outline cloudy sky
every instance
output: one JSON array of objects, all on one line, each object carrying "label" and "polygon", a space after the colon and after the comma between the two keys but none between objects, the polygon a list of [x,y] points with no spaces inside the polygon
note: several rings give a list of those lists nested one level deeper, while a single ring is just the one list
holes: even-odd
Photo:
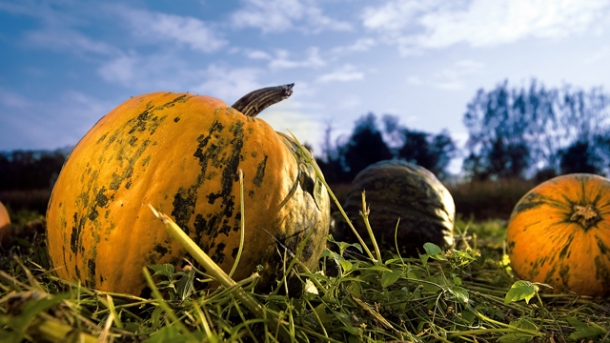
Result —
[{"label": "cloudy sky", "polygon": [[246,93],[260,87],[296,82],[293,97],[261,113],[260,117],[280,131],[290,130],[318,151],[326,125],[333,126],[333,138],[351,132],[355,119],[369,112],[396,115],[406,127],[436,133],[446,128],[456,140],[463,142],[467,136],[462,120],[466,106],[480,87],[489,90],[507,78],[511,86],[521,87],[534,77],[548,87],[559,87],[566,83],[586,89],[597,86],[610,90],[610,2],[606,0],[293,0],[158,0],[154,1],[0,0],[0,151],[19,149],[52,149],[74,145],[100,117],[131,96],[154,91],[188,92],[215,96],[230,104]]}]

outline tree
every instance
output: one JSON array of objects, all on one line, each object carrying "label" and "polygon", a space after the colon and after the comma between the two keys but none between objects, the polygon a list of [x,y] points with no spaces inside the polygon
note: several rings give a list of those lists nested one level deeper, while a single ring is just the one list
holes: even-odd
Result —
[{"label": "tree", "polygon": [[331,141],[332,126],[328,125],[325,131],[325,136],[322,146],[322,156],[316,159],[328,182],[349,182],[362,170],[375,162],[397,158],[421,165],[434,173],[441,179],[448,175],[447,168],[452,159],[457,156],[457,147],[446,130],[436,135],[416,130],[412,130],[400,125],[398,117],[391,115],[382,116],[383,129],[378,128],[375,114],[370,113],[359,118],[355,123],[354,129],[348,138],[339,137],[334,145]]},{"label": "tree", "polygon": [[600,163],[602,160],[591,147],[588,141],[577,141],[567,148],[562,150],[560,153],[561,157],[560,164],[560,169],[562,174],[575,173],[591,173],[596,174],[601,172]]},{"label": "tree", "polygon": [[376,124],[376,118],[374,114],[369,113],[356,121],[354,130],[349,140],[344,147],[344,163],[349,176],[351,180],[362,170],[371,164],[383,160],[392,159],[393,155],[389,148],[383,139],[382,135]]},{"label": "tree", "polygon": [[[464,169],[472,178],[483,179],[526,177],[542,170],[550,175],[560,170],[561,161],[567,152],[566,148],[579,142],[588,142],[589,148],[596,151],[600,149],[597,145],[600,140],[594,137],[606,137],[610,130],[607,122],[610,99],[599,87],[586,92],[567,85],[560,89],[547,89],[533,80],[528,89],[510,89],[506,80],[487,93],[481,88],[468,106],[463,120],[469,132],[469,138],[466,145],[467,153],[464,162]],[[601,170],[601,159],[593,159],[590,163],[597,163],[597,170]]]},{"label": "tree", "polygon": [[349,177],[343,162],[343,157],[345,148],[343,144],[337,143],[333,144],[331,141],[332,127],[329,123],[325,130],[325,136],[322,145],[322,157],[316,157],[316,161],[324,175],[326,181],[330,183],[345,183],[350,181]]},{"label": "tree", "polygon": [[66,158],[65,154],[59,151],[27,151],[17,150],[9,153],[0,154],[0,190],[31,189],[36,189],[51,188],[61,169]]},{"label": "tree", "polygon": [[444,130],[439,134],[433,136],[431,146],[431,154],[435,157],[434,164],[429,168],[436,176],[442,180],[449,176],[448,169],[451,160],[458,156],[458,149],[455,143],[451,137],[448,131]]},{"label": "tree", "polygon": [[429,133],[402,128],[401,132],[403,136],[404,143],[397,151],[397,157],[404,160],[421,166],[431,171],[438,177],[442,179],[448,177],[447,168],[452,158],[456,157],[457,147],[446,130],[437,135]]},{"label": "tree", "polygon": [[399,124],[398,117],[391,115],[384,115],[382,119],[384,126],[384,135],[393,147],[396,158],[417,164],[429,170],[442,180],[448,176],[447,169],[451,160],[457,156],[457,147],[446,129],[437,135],[421,131],[410,129]]}]

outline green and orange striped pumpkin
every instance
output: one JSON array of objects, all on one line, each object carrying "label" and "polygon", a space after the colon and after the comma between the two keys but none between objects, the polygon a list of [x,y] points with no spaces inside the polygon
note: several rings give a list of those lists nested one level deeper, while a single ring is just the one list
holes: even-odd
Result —
[{"label": "green and orange striped pumpkin", "polygon": [[[132,97],[102,118],[79,142],[69,156],[54,187],[48,208],[47,223],[49,254],[55,270],[61,278],[80,282],[89,287],[107,291],[140,294],[146,286],[141,269],[146,265],[168,263],[179,266],[187,256],[182,247],[168,235],[164,226],[152,213],[148,204],[167,214],[227,272],[232,268],[239,247],[241,219],[245,221],[244,249],[234,279],[240,280],[250,276],[260,264],[264,267],[258,286],[272,286],[282,275],[282,258],[291,255],[283,250],[282,245],[294,251],[311,231],[311,236],[300,258],[309,268],[315,268],[324,248],[329,226],[330,206],[328,194],[296,143],[286,135],[276,132],[264,121],[255,117],[262,109],[291,95],[292,84],[255,91],[239,100],[231,107],[216,98],[183,93],[158,92]],[[243,170],[245,214],[240,211],[239,170]]]},{"label": "green and orange striped pumpkin", "polygon": [[516,205],[511,215],[507,231],[508,252],[512,268],[519,278],[549,284],[554,288],[554,292],[566,292],[571,291],[582,295],[601,296],[610,294],[610,180],[600,176],[589,174],[570,174],[557,177],[540,184],[528,192]]},{"label": "green and orange striped pumpkin", "polygon": [[[359,234],[367,244],[369,235],[361,215],[362,209],[362,193],[365,192],[367,205],[370,211],[368,218],[378,244],[386,250],[395,250],[396,245],[403,256],[416,256],[420,253],[424,253],[423,246],[428,241],[448,249],[453,243],[453,233],[455,214],[455,206],[453,198],[445,186],[427,169],[409,162],[397,160],[385,160],[372,164],[357,174],[350,187],[343,208]],[[350,242],[359,242],[343,219],[338,218],[334,234],[338,239]]]}]

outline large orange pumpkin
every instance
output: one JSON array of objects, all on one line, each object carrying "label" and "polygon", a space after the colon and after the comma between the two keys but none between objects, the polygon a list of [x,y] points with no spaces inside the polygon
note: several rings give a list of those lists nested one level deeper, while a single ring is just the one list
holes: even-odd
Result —
[{"label": "large orange pumpkin", "polygon": [[551,179],[530,190],[516,205],[511,216],[507,231],[508,252],[513,270],[521,278],[533,281],[546,283],[554,287],[555,292],[572,291],[579,294],[597,296],[610,294],[610,180],[600,176],[588,174],[570,174]]},{"label": "large orange pumpkin", "polygon": [[[232,268],[239,247],[241,218],[245,218],[245,236],[244,249],[234,279],[239,280],[249,276],[263,265],[259,286],[272,286],[282,275],[282,257],[291,255],[283,250],[282,245],[294,251],[309,233],[314,232],[300,258],[309,268],[314,268],[324,248],[329,226],[330,211],[328,194],[294,141],[285,135],[274,131],[267,123],[254,117],[262,109],[290,95],[291,85],[280,87],[272,87],[250,93],[231,107],[215,98],[184,93],[159,92],[137,96],[126,101],[101,119],[79,142],[69,156],[54,187],[47,214],[48,245],[51,260],[59,276],[100,290],[140,294],[145,285],[142,273],[143,266],[162,263],[181,264],[186,253],[149,209],[148,204],[167,214],[227,272]],[[243,170],[245,214],[240,211],[238,169]]]}]

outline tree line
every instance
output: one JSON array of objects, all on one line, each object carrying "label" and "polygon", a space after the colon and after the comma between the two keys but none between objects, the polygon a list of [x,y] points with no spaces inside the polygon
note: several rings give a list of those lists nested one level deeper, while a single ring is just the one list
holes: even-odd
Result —
[{"label": "tree line", "polygon": [[62,167],[67,155],[67,151],[58,149],[54,151],[30,150],[29,151],[17,150],[6,153],[0,153],[0,191],[9,190],[51,189]]},{"label": "tree line", "polygon": [[330,138],[332,129],[328,127],[321,155],[317,160],[329,182],[343,182],[351,180],[356,174],[367,166],[378,161],[392,158],[413,162],[430,170],[441,179],[446,179],[451,175],[447,169],[453,159],[462,157],[462,176],[467,180],[530,179],[542,181],[561,174],[581,172],[607,175],[610,171],[610,96],[597,87],[587,91],[566,85],[560,88],[548,89],[533,79],[527,87],[510,88],[507,80],[488,91],[479,89],[468,105],[463,120],[470,136],[461,150],[446,130],[436,134],[410,129],[400,124],[397,116],[383,115],[378,126],[376,116],[370,113],[357,120],[350,137],[340,137],[333,143]]},{"label": "tree line", "polygon": [[[316,159],[328,181],[332,183],[349,183],[362,169],[380,160],[399,159],[415,163],[428,169],[443,180],[452,176],[448,169],[452,161],[462,158],[462,175],[466,180],[533,179],[541,181],[560,174],[582,172],[606,175],[610,174],[610,96],[598,87],[587,91],[568,85],[558,88],[546,88],[534,79],[525,87],[510,87],[507,80],[488,91],[481,88],[467,105],[462,119],[470,137],[461,148],[446,130],[434,133],[409,128],[401,124],[397,116],[387,114],[379,117],[372,113],[366,114],[356,120],[351,134],[332,139],[332,127],[327,127],[320,155],[316,151]],[[14,151],[0,154],[0,190],[51,188],[64,162],[69,150],[64,149],[53,151]]]}]

